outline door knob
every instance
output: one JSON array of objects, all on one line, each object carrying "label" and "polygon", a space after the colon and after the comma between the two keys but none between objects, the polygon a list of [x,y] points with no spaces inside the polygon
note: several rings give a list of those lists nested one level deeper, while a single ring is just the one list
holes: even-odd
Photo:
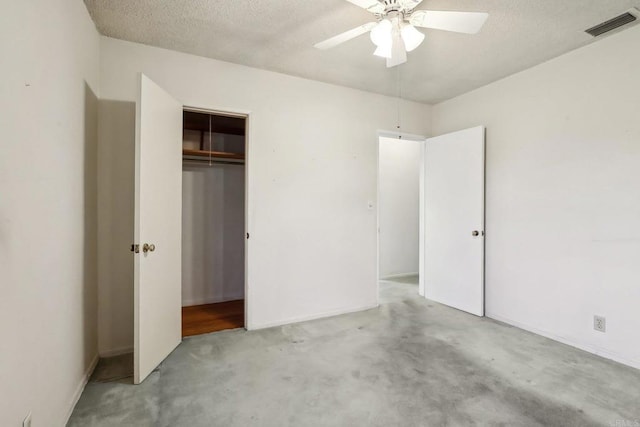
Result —
[{"label": "door knob", "polygon": [[476,237],[479,236],[479,231],[475,230],[472,232],[472,236]]},{"label": "door knob", "polygon": [[155,251],[155,246],[156,245],[152,244],[145,243],[143,246],[143,251],[144,253],[151,252]]}]

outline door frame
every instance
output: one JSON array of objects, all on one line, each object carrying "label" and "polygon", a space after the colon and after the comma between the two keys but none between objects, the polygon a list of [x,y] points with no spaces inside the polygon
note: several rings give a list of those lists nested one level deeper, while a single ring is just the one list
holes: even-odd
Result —
[{"label": "door frame", "polygon": [[378,130],[376,134],[376,230],[375,228],[376,241],[376,305],[379,305],[380,262],[380,168],[380,138],[384,137],[387,138],[398,139],[399,143],[406,141],[421,142],[420,175],[420,209],[419,258],[419,295],[424,296],[424,288],[421,274],[423,259],[422,255],[423,251],[423,223],[422,219],[423,215],[422,211],[423,207],[422,199],[423,195],[422,186],[424,166],[424,143],[428,137],[421,135],[400,132],[394,131]]},{"label": "door frame", "polygon": [[251,133],[251,111],[231,108],[223,108],[212,106],[196,106],[183,104],[183,111],[197,112],[216,115],[241,118],[245,119],[245,171],[244,218],[245,227],[244,234],[245,235],[244,242],[244,329],[248,330],[252,329],[250,303],[249,293],[250,289],[249,270],[249,239],[245,236],[250,235],[250,228],[251,222],[249,216],[250,209],[249,208],[250,199],[249,195],[250,181],[250,167],[249,169],[251,147],[250,140],[252,140]]}]

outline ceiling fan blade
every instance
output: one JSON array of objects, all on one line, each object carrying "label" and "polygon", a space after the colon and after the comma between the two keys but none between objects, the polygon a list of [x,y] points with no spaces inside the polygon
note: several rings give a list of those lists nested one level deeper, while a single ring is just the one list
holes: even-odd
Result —
[{"label": "ceiling fan blade", "polygon": [[404,57],[391,58],[387,58],[386,61],[386,67],[388,68],[392,68],[407,62],[406,53]]},{"label": "ceiling fan blade", "polygon": [[404,43],[399,33],[397,33],[393,36],[391,52],[391,57],[388,57],[386,61],[387,69],[401,64],[407,62],[407,55]]},{"label": "ceiling fan blade", "polygon": [[377,25],[377,21],[368,23],[337,35],[314,45],[314,47],[318,49],[325,50],[336,46],[359,36],[364,34],[368,32]]},{"label": "ceiling fan blade", "polygon": [[372,13],[378,14],[384,12],[384,7],[379,1],[375,0],[346,0],[349,2],[357,6],[367,10]]},{"label": "ceiling fan blade", "polygon": [[488,17],[488,13],[474,12],[435,11],[425,10],[419,10],[412,13],[410,19],[410,23],[415,26],[419,27],[449,31],[470,34],[474,34],[478,33],[484,24]]}]

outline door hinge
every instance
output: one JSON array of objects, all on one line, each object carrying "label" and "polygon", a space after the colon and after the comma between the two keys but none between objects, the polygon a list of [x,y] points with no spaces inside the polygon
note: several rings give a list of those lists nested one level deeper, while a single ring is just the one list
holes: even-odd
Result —
[{"label": "door hinge", "polygon": [[140,251],[139,244],[132,244],[130,250],[132,251],[130,252],[139,253]]}]

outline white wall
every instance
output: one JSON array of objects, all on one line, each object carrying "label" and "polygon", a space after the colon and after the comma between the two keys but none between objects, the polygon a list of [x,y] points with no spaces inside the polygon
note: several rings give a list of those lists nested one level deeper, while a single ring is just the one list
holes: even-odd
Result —
[{"label": "white wall", "polygon": [[[376,306],[376,208],[368,210],[367,201],[376,201],[377,165],[377,131],[395,129],[398,101],[393,98],[104,37],[101,44],[101,94],[104,101],[125,116],[135,98],[137,72],[142,71],[188,106],[213,109],[250,111],[247,168],[248,168],[249,231],[252,238],[248,241],[249,328],[258,328]],[[109,282],[106,273],[100,280],[101,293],[105,289],[105,308],[100,315],[100,331],[110,331],[100,346],[102,353],[132,345],[132,280]],[[130,117],[100,115],[100,144],[112,153],[101,167],[123,160],[127,165],[132,157],[133,132],[123,139],[122,126],[130,127]],[[430,106],[402,101],[403,132],[429,135]],[[121,215],[131,216],[132,199],[127,198],[111,206],[113,221]],[[121,183],[114,176],[99,183],[107,191]],[[123,260],[120,271],[129,271],[129,261]],[[113,246],[106,259],[123,248]],[[115,300],[127,302],[118,304],[108,303]]]},{"label": "white wall", "polygon": [[419,198],[421,155],[421,143],[417,141],[385,137],[380,137],[379,150],[379,206],[378,210],[379,218],[379,273],[381,278],[398,275],[409,274],[417,274],[419,266]]},{"label": "white wall", "polygon": [[[640,88],[638,81],[640,66],[640,27],[635,27],[593,44],[435,107],[433,117],[435,135],[482,124],[487,126],[486,287],[487,315],[640,368],[640,311],[637,306],[640,299]],[[593,314],[607,316],[607,330],[604,334],[593,330]]]},{"label": "white wall", "polygon": [[133,342],[133,302],[132,298],[134,266],[130,246],[133,242],[134,230],[134,218],[131,212],[134,202],[134,159],[135,127],[135,103],[100,99],[99,103],[98,186],[98,301],[98,322],[99,352],[102,357],[131,351]]},{"label": "white wall", "polygon": [[96,187],[97,99],[99,60],[99,36],[82,2],[77,0],[33,0],[22,2],[3,2],[0,18],[0,56],[2,60],[0,87],[0,338],[0,426],[22,426],[22,420],[31,410],[34,426],[64,426],[97,354],[96,313]]},{"label": "white wall", "polygon": [[182,186],[183,190],[182,231],[182,305],[187,306],[242,299],[244,295],[244,243],[245,169],[243,165],[231,164],[214,164],[210,166],[205,163],[184,162]]}]

